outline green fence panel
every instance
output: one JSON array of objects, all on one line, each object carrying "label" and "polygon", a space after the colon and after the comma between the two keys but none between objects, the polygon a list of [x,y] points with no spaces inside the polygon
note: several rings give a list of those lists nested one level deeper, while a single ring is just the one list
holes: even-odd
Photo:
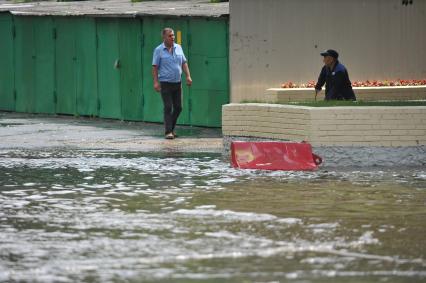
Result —
[{"label": "green fence panel", "polygon": [[11,111],[15,110],[14,85],[14,64],[13,29],[13,20],[12,16],[8,13],[0,13],[0,37],[2,42],[0,46],[0,110],[6,110]]},{"label": "green fence panel", "polygon": [[229,78],[228,55],[228,22],[224,19],[213,20],[205,19],[194,19],[190,21],[191,43],[189,52],[190,56],[189,64],[193,81],[193,85],[191,89],[191,121],[192,125],[217,127],[221,127],[221,113],[223,104],[229,103]]},{"label": "green fence panel", "polygon": [[34,112],[35,91],[34,87],[35,83],[35,61],[36,55],[33,23],[33,17],[22,17],[18,16],[14,18],[15,26],[15,78],[16,100],[15,108],[17,112]]},{"label": "green fence panel", "polygon": [[194,18],[190,20],[191,42],[191,46],[190,50],[191,54],[202,55],[207,55],[210,57],[222,57],[220,58],[228,57],[228,19],[222,19]]},{"label": "green fence panel", "polygon": [[[188,59],[194,85],[189,89],[185,84],[185,78],[183,74],[183,108],[178,123],[205,126],[221,126],[221,106],[229,102],[228,34],[228,21],[224,19],[147,17],[142,21],[135,19],[111,18],[55,18],[55,25],[50,17],[27,17],[15,16],[15,49],[9,48],[1,53],[15,52],[15,88],[12,79],[7,79],[13,84],[8,86],[3,85],[1,90],[8,89],[9,96],[2,96],[0,108],[7,104],[9,109],[25,112],[63,113],[85,115],[97,115],[101,117],[154,122],[163,122],[163,106],[160,94],[154,91],[151,72],[153,49],[162,43],[161,30],[167,26],[175,29],[176,41],[180,42]],[[7,35],[6,25],[2,25],[2,32]],[[13,59],[13,55],[4,58]],[[16,88],[16,97],[12,92]],[[2,78],[7,75],[3,71]],[[55,91],[57,100],[55,105]]]},{"label": "green fence panel", "polygon": [[59,17],[55,19],[56,27],[56,82],[57,104],[57,113],[85,115],[97,115],[97,90],[96,27],[95,20],[90,18],[77,18]]},{"label": "green fence panel", "polygon": [[134,19],[121,19],[120,22],[119,46],[120,60],[120,91],[122,99],[122,118],[126,120],[143,120],[143,106],[142,83],[142,42],[141,21]]},{"label": "green fence panel", "polygon": [[55,113],[54,90],[54,50],[53,23],[51,17],[15,17],[15,27],[16,31],[15,46],[15,65],[16,111],[20,112],[43,113]]},{"label": "green fence panel", "polygon": [[191,114],[192,124],[198,126],[217,127],[221,127],[221,119],[222,113],[221,109],[222,105],[229,103],[228,95],[228,91],[206,90],[192,90],[192,94],[193,102]]},{"label": "green fence panel", "polygon": [[56,93],[57,99],[56,112],[60,114],[76,114],[76,82],[75,63],[76,59],[75,54],[75,30],[73,26],[74,21],[67,18],[64,18],[56,18],[55,22],[56,26]]},{"label": "green fence panel", "polygon": [[82,115],[97,116],[98,114],[97,64],[96,35],[96,22],[94,18],[78,18],[74,23],[76,30],[76,43],[75,47],[76,55],[76,64],[77,72],[76,70],[77,87],[76,91],[77,101],[77,114]]},{"label": "green fence panel", "polygon": [[228,91],[228,60],[226,57],[222,58],[217,58],[199,55],[195,55],[191,54],[191,58],[190,67],[192,72],[191,73],[194,82],[193,89],[212,90],[217,90]]},{"label": "green fence panel", "polygon": [[120,88],[120,74],[119,33],[119,19],[104,19],[98,18],[97,23],[98,50],[97,54],[98,68],[98,92],[100,108],[99,109],[99,116],[106,118],[122,118]]},{"label": "green fence panel", "polygon": [[55,113],[55,96],[54,98],[55,90],[55,59],[54,52],[55,48],[53,28],[53,21],[51,17],[35,17],[31,19],[34,29],[35,60],[34,71],[35,80],[34,81],[35,98],[33,111],[37,113]]},{"label": "green fence panel", "polygon": [[144,103],[143,109],[144,117],[144,121],[151,122],[163,122],[163,106],[161,96],[160,94],[154,91],[152,75],[152,63],[153,51],[158,45],[162,43],[161,31],[164,27],[164,21],[162,18],[152,17],[144,18],[143,25],[143,39],[142,68],[142,72]]}]

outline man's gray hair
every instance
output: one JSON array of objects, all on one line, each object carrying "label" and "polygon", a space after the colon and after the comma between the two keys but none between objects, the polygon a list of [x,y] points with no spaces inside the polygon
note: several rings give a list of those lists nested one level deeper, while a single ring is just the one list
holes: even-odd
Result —
[{"label": "man's gray hair", "polygon": [[167,27],[163,29],[162,32],[162,36],[163,36],[168,32],[173,32],[174,34],[174,30],[171,28]]}]

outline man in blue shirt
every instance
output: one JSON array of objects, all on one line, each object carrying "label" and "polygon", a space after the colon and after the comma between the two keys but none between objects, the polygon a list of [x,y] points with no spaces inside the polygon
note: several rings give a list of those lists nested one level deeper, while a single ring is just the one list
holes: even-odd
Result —
[{"label": "man in blue shirt", "polygon": [[181,46],[174,42],[175,38],[174,31],[170,28],[164,28],[162,32],[163,42],[154,51],[152,65],[152,72],[154,83],[154,87],[155,91],[160,92],[162,97],[164,109],[165,139],[173,139],[177,137],[175,130],[176,122],[182,110],[182,92],[181,81],[182,69],[186,77],[186,84],[191,87],[192,81],[187,61]]},{"label": "man in blue shirt", "polygon": [[339,62],[338,59],[339,54],[334,50],[330,49],[320,54],[323,56],[324,67],[322,69],[315,87],[316,96],[321,90],[323,85],[326,84],[325,95],[325,100],[356,100],[349,77],[348,73],[344,65]]}]

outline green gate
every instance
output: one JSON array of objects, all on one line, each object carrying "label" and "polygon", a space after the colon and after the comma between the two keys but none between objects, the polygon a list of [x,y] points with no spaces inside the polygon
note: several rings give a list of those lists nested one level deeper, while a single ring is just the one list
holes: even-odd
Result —
[{"label": "green gate", "polygon": [[143,24],[143,43],[142,63],[143,71],[142,76],[143,84],[144,106],[143,113],[144,111],[144,121],[151,122],[163,122],[163,106],[161,96],[160,94],[154,91],[152,73],[152,61],[154,49],[162,42],[161,31],[164,27],[164,23],[163,19],[155,17],[149,17],[144,19]]},{"label": "green gate", "polygon": [[56,112],[63,114],[86,115],[93,116],[97,115],[97,109],[98,99],[97,95],[96,54],[96,24],[94,18],[77,18],[59,17],[55,19],[56,33],[56,87],[57,103]]},{"label": "green gate", "polygon": [[99,113],[100,117],[125,119],[128,120],[142,120],[143,114],[142,78],[141,55],[142,49],[141,42],[141,24],[139,20],[133,19],[107,19],[97,18],[98,44],[98,75],[99,91],[100,109]]},{"label": "green gate", "polygon": [[221,111],[222,105],[229,102],[229,89],[228,50],[228,25],[226,20],[220,19],[216,20],[200,19],[192,19],[190,23],[191,43],[189,53],[190,58],[189,63],[193,80],[193,85],[191,89],[191,122],[193,125],[221,127]]},{"label": "green gate", "polygon": [[35,68],[35,53],[34,38],[33,17],[15,17],[15,31],[16,35],[15,42],[15,60],[16,94],[16,111],[21,112],[35,112],[34,106],[35,94],[34,88],[35,82],[34,70]]},{"label": "green gate", "polygon": [[15,41],[16,99],[16,111],[20,112],[43,113],[55,113],[54,80],[55,82],[54,67],[54,41],[53,22],[50,17],[15,17],[16,36]]},{"label": "green gate", "polygon": [[0,13],[0,37],[2,42],[0,46],[0,110],[6,110],[11,111],[15,110],[14,83],[14,53],[13,40],[14,30],[13,19],[11,15],[7,13]]},{"label": "green gate", "polygon": [[140,19],[130,18],[90,17],[14,16],[0,13],[0,33],[3,39],[0,49],[0,61],[3,67],[0,73],[0,109],[22,112],[67,114],[152,122],[163,122],[163,105],[160,94],[153,91],[152,62],[153,50],[162,42],[161,31],[165,26],[175,29],[176,41],[181,44],[187,58],[194,84],[190,88],[185,85],[185,75],[182,76],[183,100],[183,110],[177,123],[191,125],[221,127],[221,106],[229,102],[228,31],[228,19],[151,16]]},{"label": "green gate", "polygon": [[120,42],[119,46],[120,62],[120,91],[122,99],[122,118],[126,120],[143,120],[143,106],[142,83],[142,42],[141,23],[139,20],[129,19],[121,19],[119,27],[119,38]]},{"label": "green gate", "polygon": [[100,108],[99,109],[99,117],[122,119],[121,106],[120,90],[119,55],[119,36],[118,38],[119,28],[118,19],[97,19],[98,53],[97,51],[98,67],[97,73],[98,75],[98,92]]}]

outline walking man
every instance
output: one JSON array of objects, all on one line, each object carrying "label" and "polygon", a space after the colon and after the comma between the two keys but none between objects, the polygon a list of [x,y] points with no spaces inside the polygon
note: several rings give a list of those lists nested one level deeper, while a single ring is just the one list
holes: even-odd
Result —
[{"label": "walking man", "polygon": [[326,84],[325,93],[325,100],[356,100],[355,94],[354,94],[349,76],[345,66],[338,61],[339,54],[335,50],[329,49],[324,52],[320,53],[323,57],[324,66],[322,69],[315,87],[315,95],[317,95],[321,90],[324,84]]},{"label": "walking man", "polygon": [[164,28],[162,32],[163,43],[158,46],[154,51],[152,65],[152,72],[154,83],[154,87],[155,91],[160,92],[162,97],[164,108],[164,114],[165,136],[166,139],[172,139],[176,138],[175,128],[178,117],[182,110],[182,92],[181,81],[182,69],[186,77],[186,84],[191,87],[192,81],[187,61],[182,48],[180,45],[174,42],[175,38],[173,29],[169,28]]}]

